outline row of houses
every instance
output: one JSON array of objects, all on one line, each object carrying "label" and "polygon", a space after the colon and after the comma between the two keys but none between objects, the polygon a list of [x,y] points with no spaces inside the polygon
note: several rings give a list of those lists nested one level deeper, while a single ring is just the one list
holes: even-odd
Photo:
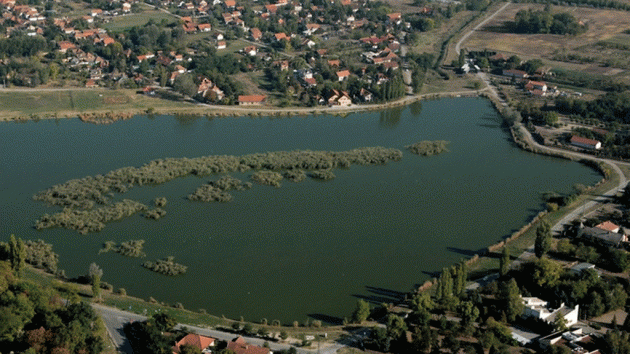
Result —
[{"label": "row of houses", "polygon": [[[213,353],[216,348],[218,340],[214,338],[200,335],[198,334],[188,334],[180,340],[176,342],[172,349],[172,354],[180,354],[182,351],[182,347],[186,346],[190,346],[201,351],[202,353],[207,354]],[[268,348],[258,346],[247,343],[242,336],[238,336],[227,343],[226,349],[236,354],[273,354],[273,352]]]}]

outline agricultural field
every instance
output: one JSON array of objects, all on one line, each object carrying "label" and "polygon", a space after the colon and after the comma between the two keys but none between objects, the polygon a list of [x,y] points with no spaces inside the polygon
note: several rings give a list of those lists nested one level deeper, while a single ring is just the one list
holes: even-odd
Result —
[{"label": "agricultural field", "polygon": [[518,34],[502,32],[504,24],[509,21],[513,21],[517,12],[524,9],[543,10],[544,6],[535,4],[511,4],[485,26],[483,30],[473,33],[462,46],[470,50],[481,50],[486,49],[501,52],[508,55],[516,54],[525,60],[535,58],[544,59],[553,67],[561,67],[565,69],[600,75],[615,76],[628,80],[627,70],[630,70],[630,34],[626,33],[630,28],[630,17],[627,12],[603,9],[595,9],[579,7],[566,7],[556,6],[552,7],[552,13],[566,12],[572,14],[579,21],[589,27],[585,33],[576,36],[545,34]]}]

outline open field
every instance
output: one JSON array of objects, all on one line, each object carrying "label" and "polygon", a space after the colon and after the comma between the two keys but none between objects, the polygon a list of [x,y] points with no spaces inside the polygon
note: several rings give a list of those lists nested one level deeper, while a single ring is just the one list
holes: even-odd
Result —
[{"label": "open field", "polygon": [[[4,92],[0,89],[0,105],[1,109],[0,120],[18,117],[26,117],[34,115],[41,116],[54,116],[58,117],[73,116],[81,112],[132,112],[143,111],[151,107],[156,108],[171,108],[175,109],[192,107],[192,105],[181,102],[175,102],[137,94],[135,90],[80,89],[69,90],[34,91],[26,90]],[[29,102],[28,106],[23,104]]]},{"label": "open field", "polygon": [[147,9],[140,13],[133,14],[114,17],[110,22],[103,24],[102,28],[115,32],[124,30],[136,26],[144,26],[149,20],[153,20],[154,22],[159,23],[163,20],[165,20],[169,23],[176,21],[176,18],[162,11],[151,9]]},{"label": "open field", "polygon": [[[595,62],[603,62],[612,52],[604,53],[596,47],[597,42],[609,42],[625,44],[630,40],[630,35],[622,33],[630,27],[630,16],[625,12],[602,9],[595,9],[579,7],[564,7],[556,6],[552,7],[552,13],[568,12],[584,23],[588,25],[586,33],[576,36],[570,36],[546,34],[524,34],[500,33],[500,29],[506,21],[513,21],[517,12],[524,9],[542,10],[545,6],[534,4],[512,4],[487,24],[484,29],[473,33],[463,45],[470,50],[479,50],[488,49],[521,56],[525,58],[543,58],[547,59],[558,58],[572,54],[578,54],[584,56],[594,55]],[[589,53],[588,48],[596,49]]]}]

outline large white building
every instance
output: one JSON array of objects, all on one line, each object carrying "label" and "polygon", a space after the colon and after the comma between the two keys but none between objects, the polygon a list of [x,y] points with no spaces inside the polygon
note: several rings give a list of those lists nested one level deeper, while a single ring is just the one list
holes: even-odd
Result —
[{"label": "large white building", "polygon": [[548,302],[535,297],[523,297],[523,301],[525,306],[523,314],[524,317],[534,317],[545,321],[549,323],[553,323],[557,316],[561,315],[565,318],[567,326],[570,326],[578,322],[579,304],[572,308],[567,306],[565,306],[563,302],[558,309],[552,309],[548,307]]}]

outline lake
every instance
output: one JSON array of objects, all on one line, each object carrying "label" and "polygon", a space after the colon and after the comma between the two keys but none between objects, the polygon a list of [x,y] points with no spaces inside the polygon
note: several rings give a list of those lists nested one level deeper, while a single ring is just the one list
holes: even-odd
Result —
[{"label": "lake", "polygon": [[[87,272],[90,263],[95,262],[104,270],[103,281],[127,289],[128,294],[146,299],[150,297],[169,303],[181,302],[185,308],[254,321],[264,318],[289,323],[320,315],[339,317],[349,316],[358,297],[372,296],[378,301],[382,289],[405,292],[428,279],[429,275],[513,233],[542,209],[541,193],[548,191],[568,193],[576,183],[592,185],[602,178],[597,172],[577,163],[533,154],[518,149],[501,126],[501,119],[487,100],[477,98],[456,98],[429,101],[378,112],[355,113],[345,117],[323,115],[275,118],[213,118],[139,117],[109,125],[91,125],[72,119],[0,123],[0,239],[8,239],[11,233],[24,239],[41,239],[53,244],[61,259],[60,266],[70,278]],[[308,179],[300,184],[283,181],[281,188],[255,185],[250,190],[233,192],[234,200],[228,203],[189,202],[185,197],[211,178],[186,177],[158,186],[135,187],[122,196],[148,204],[156,197],[167,197],[166,216],[157,222],[137,215],[110,224],[101,232],[84,235],[65,229],[34,230],[34,221],[43,214],[59,211],[31,199],[34,193],[70,179],[100,174],[125,166],[140,166],[156,158],[250,153],[301,149],[338,151],[369,146],[399,148],[423,140],[448,140],[450,152],[423,158],[405,151],[401,161],[377,166],[358,166],[335,170],[336,179],[324,182]],[[171,278],[141,268],[143,260],[124,257],[115,253],[97,254],[104,241],[112,240],[119,243],[131,239],[145,239],[146,261],[171,256],[189,268],[186,274]],[[231,174],[245,180],[249,174]]]}]

